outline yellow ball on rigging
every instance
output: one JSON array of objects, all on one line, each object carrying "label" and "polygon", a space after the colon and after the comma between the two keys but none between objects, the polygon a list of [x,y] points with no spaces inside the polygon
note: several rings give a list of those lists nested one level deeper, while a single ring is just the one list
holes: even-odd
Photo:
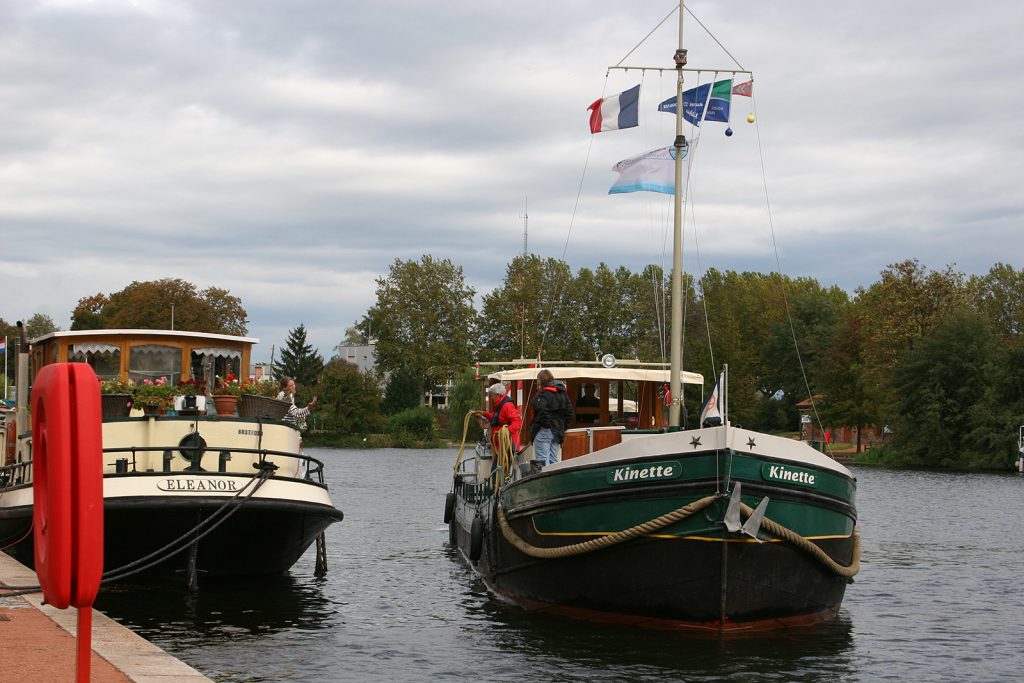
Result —
[{"label": "yellow ball on rigging", "polygon": [[755,121],[755,117],[753,113],[749,114],[748,115],[746,119],[748,123],[754,123]]}]

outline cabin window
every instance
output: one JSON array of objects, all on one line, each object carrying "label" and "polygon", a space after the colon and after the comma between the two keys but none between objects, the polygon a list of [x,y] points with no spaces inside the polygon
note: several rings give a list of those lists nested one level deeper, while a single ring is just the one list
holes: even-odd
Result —
[{"label": "cabin window", "polygon": [[181,377],[181,349],[171,346],[156,344],[146,344],[131,347],[130,354],[129,379],[136,382],[141,382],[145,380],[155,381],[161,377],[166,377],[169,383],[177,384]]},{"label": "cabin window", "polygon": [[120,375],[121,350],[119,346],[101,343],[80,343],[71,345],[68,362],[80,362],[87,363],[94,371],[99,379],[104,380],[118,379]]},{"label": "cabin window", "polygon": [[575,402],[576,423],[579,425],[596,424],[600,421],[601,413],[600,407],[601,403],[601,393],[597,384],[593,383],[582,383],[577,385],[577,396]]},{"label": "cabin window", "polygon": [[215,387],[216,376],[223,378],[231,374],[240,380],[244,379],[241,374],[241,351],[236,349],[212,347],[194,349],[191,353],[190,370],[192,378],[202,378],[206,383],[208,387]]},{"label": "cabin window", "polygon": [[628,380],[609,384],[610,394],[608,402],[610,424],[624,426],[628,428],[636,428],[638,424],[638,396],[639,386],[637,382]]}]

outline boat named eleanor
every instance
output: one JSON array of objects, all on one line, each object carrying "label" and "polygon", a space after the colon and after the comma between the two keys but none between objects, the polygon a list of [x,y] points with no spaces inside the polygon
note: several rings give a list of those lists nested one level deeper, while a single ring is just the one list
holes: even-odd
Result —
[{"label": "boat named eleanor", "polygon": [[[121,577],[139,572],[182,573],[194,582],[198,576],[238,576],[286,572],[316,540],[321,551],[324,529],[344,516],[332,503],[323,475],[323,462],[302,453],[300,431],[294,423],[282,419],[286,411],[240,411],[243,416],[215,414],[201,407],[203,397],[177,400],[178,409],[161,414],[144,414],[138,405],[129,410],[124,396],[114,400],[115,410],[103,409],[104,568],[106,577]],[[31,353],[18,354],[26,368],[20,369],[19,386],[24,386],[48,363],[81,362],[91,365],[99,379],[141,383],[161,379],[171,386],[192,379],[214,386],[215,377],[240,376],[248,369],[254,338],[193,332],[148,330],[94,330],[51,333],[31,342]],[[26,405],[20,401],[15,413],[6,415],[5,459],[0,471],[0,545],[25,564],[33,565],[33,496],[32,437],[28,425]]]}]

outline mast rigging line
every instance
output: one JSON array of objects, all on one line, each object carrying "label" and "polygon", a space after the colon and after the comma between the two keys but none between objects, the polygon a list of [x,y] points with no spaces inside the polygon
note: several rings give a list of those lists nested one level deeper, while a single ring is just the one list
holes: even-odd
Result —
[{"label": "mast rigging line", "polygon": [[[807,394],[814,416],[815,421],[823,435],[825,430],[817,409],[817,405],[810,387],[805,366],[800,349],[795,329],[792,312],[788,299],[775,232],[767,183],[767,177],[764,156],[760,134],[760,120],[757,114],[756,99],[751,93],[751,105],[756,122],[755,131],[764,191],[764,195],[772,245],[776,261],[776,267],[780,277],[780,287],[794,348]],[[826,443],[825,448],[831,457],[831,445]]]}]

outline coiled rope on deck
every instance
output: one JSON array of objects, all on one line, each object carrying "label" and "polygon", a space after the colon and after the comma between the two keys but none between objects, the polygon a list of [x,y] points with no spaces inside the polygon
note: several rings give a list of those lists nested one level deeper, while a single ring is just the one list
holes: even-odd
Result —
[{"label": "coiled rope on deck", "polygon": [[[717,496],[711,495],[688,504],[659,517],[626,530],[572,545],[549,548],[534,546],[518,536],[508,523],[503,506],[499,500],[497,508],[499,525],[506,540],[522,553],[538,559],[553,559],[574,556],[602,549],[660,529],[693,515],[714,502]],[[761,527],[771,534],[792,544],[813,557],[832,572],[842,577],[851,578],[859,572],[861,543],[859,532],[854,531],[853,560],[849,566],[840,565],[815,544],[785,527],[767,518],[763,518]],[[741,503],[741,512],[748,517],[753,513],[753,509]]]},{"label": "coiled rope on deck", "polygon": [[[511,434],[507,426],[503,425],[494,435],[495,458],[498,465],[506,479],[511,476],[516,457],[512,443]],[[471,410],[465,415],[462,439],[453,470],[453,477],[457,476],[466,445],[470,421],[475,417],[485,417],[485,412],[477,410]],[[498,484],[499,488],[502,482],[499,480]]]}]

